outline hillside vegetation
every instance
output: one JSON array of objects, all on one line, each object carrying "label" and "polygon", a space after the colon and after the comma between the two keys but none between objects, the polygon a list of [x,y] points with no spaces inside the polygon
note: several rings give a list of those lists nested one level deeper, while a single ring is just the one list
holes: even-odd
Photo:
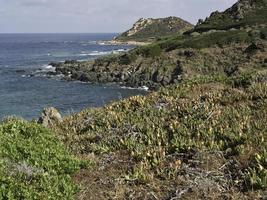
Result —
[{"label": "hillside vegetation", "polygon": [[[266,143],[267,103],[267,70],[259,72],[255,72],[232,77],[220,76],[204,76],[187,80],[180,84],[164,88],[145,97],[138,96],[127,99],[120,102],[111,104],[99,109],[88,109],[80,113],[67,117],[59,127],[55,127],[55,131],[61,135],[63,141],[78,155],[89,156],[98,164],[92,171],[83,171],[79,178],[85,186],[90,183],[91,187],[84,190],[79,199],[169,199],[173,198],[190,199],[260,199],[264,195],[263,191],[267,186],[267,147]],[[99,181],[91,183],[94,179]]]},{"label": "hillside vegetation", "polygon": [[69,153],[69,152],[62,142],[50,131],[33,122],[28,122],[18,119],[8,119],[0,123],[0,200],[12,200],[25,199],[29,200],[42,199],[73,199],[74,195],[78,190],[78,188],[70,177],[81,168],[87,162],[79,160]]}]

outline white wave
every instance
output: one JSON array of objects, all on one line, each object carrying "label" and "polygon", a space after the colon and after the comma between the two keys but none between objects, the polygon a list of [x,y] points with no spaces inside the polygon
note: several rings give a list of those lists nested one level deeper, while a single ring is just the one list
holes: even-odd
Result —
[{"label": "white wave", "polygon": [[148,91],[149,89],[150,88],[146,86],[136,87],[138,88],[133,87],[129,87],[123,86],[120,88],[124,89],[137,90],[141,90]]},{"label": "white wave", "polygon": [[21,75],[21,77],[26,78],[28,78],[32,76],[30,75],[26,74],[28,75]]},{"label": "white wave", "polygon": [[84,45],[97,44],[97,41],[83,41],[79,42],[80,44]]},{"label": "white wave", "polygon": [[51,65],[43,65],[41,68],[35,71],[35,74],[43,73],[54,72],[56,71],[56,68]]},{"label": "white wave", "polygon": [[126,52],[128,50],[124,49],[117,49],[119,50],[105,51],[99,51],[101,52],[97,51],[87,52],[83,51],[78,55],[80,56],[99,56],[111,54],[118,54],[122,52]]},{"label": "white wave", "polygon": [[124,52],[128,50],[125,49],[119,49],[115,51],[121,52]]},{"label": "white wave", "polygon": [[46,69],[53,69],[56,68],[51,65],[47,65],[43,67]]}]

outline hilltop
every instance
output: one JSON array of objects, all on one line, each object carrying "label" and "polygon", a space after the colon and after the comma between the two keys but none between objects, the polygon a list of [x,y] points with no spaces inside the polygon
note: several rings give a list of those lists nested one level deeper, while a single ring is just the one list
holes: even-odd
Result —
[{"label": "hilltop", "polygon": [[161,37],[168,36],[174,34],[180,34],[193,28],[193,25],[186,21],[180,18],[176,17],[168,17],[166,18],[161,18],[157,19],[149,18],[148,19],[142,18],[140,19],[134,24],[132,28],[125,32],[115,38],[115,41],[120,42],[135,41],[140,42],[144,42],[153,41],[158,38]]},{"label": "hilltop", "polygon": [[211,30],[223,30],[236,29],[252,27],[258,26],[262,26],[266,27],[267,20],[267,0],[240,0],[230,8],[223,12],[217,12],[219,11],[214,12],[205,20],[200,20],[196,26],[191,32],[203,32]]}]

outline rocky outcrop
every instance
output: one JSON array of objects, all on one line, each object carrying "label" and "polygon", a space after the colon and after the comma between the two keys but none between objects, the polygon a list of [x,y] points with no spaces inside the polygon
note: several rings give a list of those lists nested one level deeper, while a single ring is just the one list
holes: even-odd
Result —
[{"label": "rocky outcrop", "polygon": [[132,41],[130,42],[136,41],[147,42],[152,41],[159,37],[167,36],[173,34],[182,33],[189,30],[193,28],[193,25],[186,21],[180,18],[176,17],[169,17],[167,18],[161,18],[157,19],[149,18],[148,19],[142,18],[137,21],[133,26],[132,28],[125,32],[120,35],[114,39],[114,42],[123,42]]},{"label": "rocky outcrop", "polygon": [[52,64],[56,69],[57,73],[64,74],[67,79],[74,80],[79,80],[84,82],[101,83],[115,83],[120,84],[124,86],[131,87],[140,87],[145,86],[151,89],[155,89],[161,86],[170,85],[168,84],[179,82],[182,78],[182,64],[175,56],[169,55],[163,55],[159,57],[153,58],[146,58],[142,56],[137,57],[134,61],[128,60],[128,54],[123,54],[123,55],[115,57],[114,60],[105,60],[104,58],[96,59],[95,61],[91,61],[71,63],[64,63]]},{"label": "rocky outcrop", "polygon": [[58,123],[62,122],[62,118],[60,113],[59,112],[56,108],[51,107],[49,108],[45,108],[42,113],[40,119],[39,117],[38,123],[43,125],[43,126],[48,128],[58,124]]},{"label": "rocky outcrop", "polygon": [[128,37],[136,34],[147,27],[148,26],[152,24],[153,23],[153,19],[149,18],[150,19],[146,19],[142,18],[138,20],[133,26],[130,30],[125,33]]},{"label": "rocky outcrop", "polygon": [[267,58],[266,56],[267,46],[266,41],[260,41],[243,44],[231,44],[222,48],[216,46],[200,49],[186,48],[173,50],[169,52],[165,52],[156,57],[151,57],[139,56],[133,60],[131,60],[130,54],[125,54],[111,58],[99,58],[94,61],[63,63],[54,64],[58,73],[64,74],[67,79],[74,80],[78,80],[86,82],[99,83],[115,83],[130,87],[139,87],[146,86],[153,90],[154,89],[171,84],[178,83],[184,78],[189,76],[202,74],[203,75],[219,73],[230,76],[249,69],[255,65],[260,65],[265,66]]}]

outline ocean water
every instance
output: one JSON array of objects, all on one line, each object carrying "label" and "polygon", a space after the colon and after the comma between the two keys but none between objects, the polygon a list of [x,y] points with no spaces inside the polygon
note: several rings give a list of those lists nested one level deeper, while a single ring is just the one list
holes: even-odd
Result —
[{"label": "ocean water", "polygon": [[65,81],[61,76],[48,76],[47,72],[55,70],[49,66],[49,62],[58,62],[66,60],[89,60],[105,54],[116,53],[129,50],[130,46],[117,46],[100,44],[96,41],[108,40],[112,39],[116,34],[0,34],[0,119],[9,116],[16,116],[28,119],[38,118],[43,108],[52,106],[58,108],[62,114],[68,114],[79,111],[88,107],[96,107],[101,106],[116,100],[139,94],[144,95],[145,91],[134,89],[126,89],[116,85],[101,85],[78,82],[79,81]]}]

